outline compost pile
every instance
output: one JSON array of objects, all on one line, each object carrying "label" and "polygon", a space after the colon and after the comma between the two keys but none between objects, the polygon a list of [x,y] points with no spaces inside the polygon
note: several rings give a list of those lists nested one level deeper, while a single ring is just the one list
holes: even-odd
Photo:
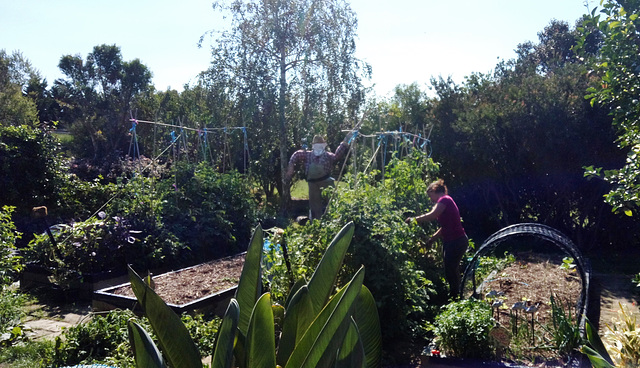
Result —
[{"label": "compost pile", "polygon": [[[237,285],[243,268],[245,257],[245,253],[237,255],[215,260],[184,269],[155,276],[152,276],[154,291],[167,303],[178,305],[182,305],[221,291],[228,289]],[[112,293],[124,296],[135,297],[130,286],[126,285],[113,290]]]}]

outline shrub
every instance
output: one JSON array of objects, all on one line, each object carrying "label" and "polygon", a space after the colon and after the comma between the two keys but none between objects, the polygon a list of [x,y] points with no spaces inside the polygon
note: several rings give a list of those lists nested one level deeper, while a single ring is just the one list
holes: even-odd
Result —
[{"label": "shrub", "polygon": [[493,350],[490,339],[489,333],[494,324],[491,307],[487,303],[474,299],[468,299],[451,303],[444,307],[444,310],[435,318],[435,327],[434,331],[438,342],[442,350],[451,356],[462,358],[488,358],[492,356]]},{"label": "shrub", "polygon": [[16,226],[11,220],[11,215],[16,207],[4,206],[0,210],[0,291],[2,291],[3,287],[12,283],[15,277],[22,267],[21,259],[15,251],[15,242],[21,237],[20,233],[16,231]]},{"label": "shrub", "polygon": [[[88,321],[69,328],[63,331],[62,335],[56,339],[55,351],[53,356],[57,366],[66,366],[78,364],[85,364],[104,363],[114,365],[122,368],[133,367],[134,363],[128,336],[127,322],[136,316],[129,310],[115,310],[104,314],[96,314]],[[193,338],[196,345],[205,356],[211,354],[220,321],[220,318],[205,319],[201,314],[193,316],[185,314],[180,317]],[[136,321],[148,329],[150,328],[148,320],[144,319],[136,319]]]},{"label": "shrub", "polygon": [[235,252],[249,242],[252,229],[258,221],[256,217],[257,203],[252,194],[251,181],[237,172],[219,173],[206,163],[201,163],[196,165],[181,163],[176,165],[173,178],[162,182],[163,197],[162,208],[163,221],[167,224],[169,230],[191,247],[194,252],[210,256],[220,256]]}]

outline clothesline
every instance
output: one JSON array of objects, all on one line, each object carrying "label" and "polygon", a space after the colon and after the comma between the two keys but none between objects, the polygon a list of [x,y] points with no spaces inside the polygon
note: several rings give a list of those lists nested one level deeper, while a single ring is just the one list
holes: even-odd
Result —
[{"label": "clothesline", "polygon": [[140,123],[153,124],[168,127],[176,128],[193,131],[199,132],[206,131],[223,130],[224,131],[238,129],[245,130],[247,127],[232,127],[214,128],[210,128],[206,127],[202,128],[194,128],[186,127],[170,124],[158,122],[149,121],[134,119],[129,119],[129,121],[136,123]]}]

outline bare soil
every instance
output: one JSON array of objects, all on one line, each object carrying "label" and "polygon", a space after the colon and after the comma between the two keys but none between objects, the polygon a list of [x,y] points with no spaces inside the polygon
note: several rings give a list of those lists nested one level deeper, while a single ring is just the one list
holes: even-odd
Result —
[{"label": "bare soil", "polygon": [[[152,275],[153,285],[154,290],[165,302],[177,305],[182,305],[207,296],[230,288],[236,286],[240,278],[245,258],[245,253],[237,255],[215,260],[184,269],[155,276]],[[113,290],[112,293],[125,296],[135,297],[130,286],[126,285]]]}]

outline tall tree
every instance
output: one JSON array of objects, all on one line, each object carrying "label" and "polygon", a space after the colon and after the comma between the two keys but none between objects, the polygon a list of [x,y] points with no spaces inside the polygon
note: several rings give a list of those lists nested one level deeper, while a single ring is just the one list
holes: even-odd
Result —
[{"label": "tall tree", "polygon": [[259,111],[254,110],[253,116],[277,117],[277,133],[265,138],[279,141],[280,190],[283,208],[287,207],[290,193],[284,182],[292,134],[290,113],[300,111],[298,118],[312,130],[314,121],[325,120],[330,134],[337,133],[350,108],[352,120],[362,99],[361,75],[369,73],[371,68],[355,59],[356,16],[344,0],[245,0],[232,2],[214,1],[213,8],[231,15],[231,29],[221,33],[217,43],[213,48],[212,66],[208,72],[210,80],[226,83],[238,102],[248,99],[258,103]]},{"label": "tall tree", "polygon": [[597,104],[608,108],[619,133],[618,142],[619,146],[628,152],[626,163],[620,168],[603,172],[601,168],[592,168],[588,173],[605,176],[603,177],[615,187],[606,195],[606,201],[613,206],[615,211],[622,211],[630,217],[640,206],[640,63],[638,55],[640,55],[640,0],[603,0],[599,15],[594,8],[582,30],[582,38],[578,44],[581,51],[588,56],[590,39],[599,38],[602,42],[596,56],[590,59],[595,81],[587,91],[587,97],[593,106]]},{"label": "tall tree", "polygon": [[135,109],[136,101],[141,94],[153,91],[151,80],[151,72],[138,59],[128,62],[122,60],[120,48],[114,45],[101,45],[94,48],[85,61],[79,56],[66,55],[61,58],[59,67],[66,77],[55,81],[52,94],[62,103],[63,107],[60,118],[63,122],[70,124],[79,153],[83,156],[98,161],[114,158],[126,151],[127,132],[131,127],[128,121],[130,112]]},{"label": "tall tree", "polygon": [[30,79],[38,77],[37,73],[32,69],[30,63],[18,51],[8,55],[3,49],[0,49],[0,124],[5,125],[26,125],[33,126],[38,122],[37,109],[35,103],[25,96],[26,89]]}]

